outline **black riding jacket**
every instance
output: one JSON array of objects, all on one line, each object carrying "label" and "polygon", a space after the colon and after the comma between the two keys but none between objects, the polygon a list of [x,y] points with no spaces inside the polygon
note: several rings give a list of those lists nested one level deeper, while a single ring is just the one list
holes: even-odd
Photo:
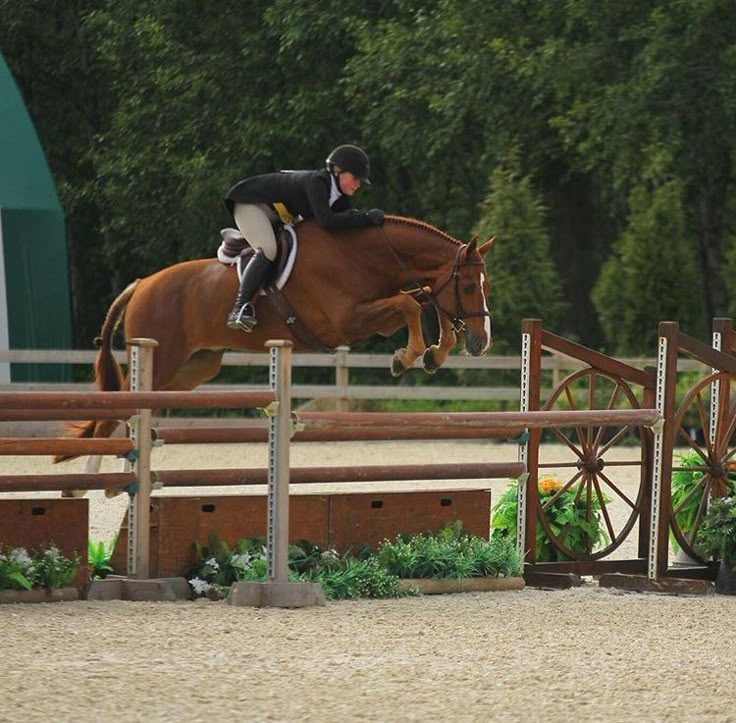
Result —
[{"label": "black riding jacket", "polygon": [[232,216],[235,203],[253,204],[262,203],[282,203],[293,216],[301,216],[304,220],[314,218],[323,228],[332,229],[367,226],[372,224],[365,211],[354,209],[349,196],[340,195],[330,207],[331,174],[326,169],[307,171],[284,171],[260,175],[241,180],[228,191],[224,203]]}]

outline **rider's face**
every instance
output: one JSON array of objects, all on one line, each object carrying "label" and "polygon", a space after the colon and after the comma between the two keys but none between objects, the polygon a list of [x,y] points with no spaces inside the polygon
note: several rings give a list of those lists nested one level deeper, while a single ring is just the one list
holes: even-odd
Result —
[{"label": "rider's face", "polygon": [[361,186],[361,179],[347,171],[342,171],[338,177],[338,182],[342,193],[348,196],[352,196]]}]

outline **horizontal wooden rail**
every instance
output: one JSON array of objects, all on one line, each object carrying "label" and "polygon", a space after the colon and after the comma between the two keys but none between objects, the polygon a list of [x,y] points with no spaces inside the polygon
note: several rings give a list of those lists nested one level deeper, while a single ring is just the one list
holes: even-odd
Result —
[{"label": "horizontal wooden rail", "polygon": [[136,414],[136,410],[132,409],[80,409],[76,408],[58,409],[0,409],[0,421],[24,422],[29,421],[82,421],[106,419],[127,419]]},{"label": "horizontal wooden rail", "polygon": [[[291,468],[290,483],[305,484],[367,482],[460,480],[507,479],[517,479],[527,471],[523,462],[503,463],[464,463],[389,465],[376,465],[349,467],[321,467]],[[88,490],[114,489],[121,492],[136,482],[134,472],[89,473],[0,476],[0,493],[29,491]],[[166,488],[261,485],[268,484],[268,470],[264,468],[241,469],[160,470],[152,472],[152,479]]]},{"label": "horizontal wooden rail", "polygon": [[230,391],[216,391],[206,390],[189,392],[179,391],[130,392],[128,391],[78,393],[74,392],[0,392],[0,409],[41,409],[45,410],[55,407],[62,409],[129,409],[133,408],[152,409],[169,409],[254,408],[265,407],[275,400],[275,392],[266,390]]},{"label": "horizontal wooden rail", "polygon": [[116,489],[121,490],[136,483],[135,473],[131,472],[119,472],[99,473],[71,473],[28,475],[16,475],[0,476],[0,493],[34,491],[85,490]]},{"label": "horizontal wooden rail", "polygon": [[357,427],[378,427],[410,425],[446,429],[464,428],[510,430],[551,427],[627,425],[653,426],[661,421],[661,415],[654,409],[635,409],[631,410],[545,410],[525,412],[431,413],[362,413],[302,412],[297,415],[298,421],[308,428],[335,429],[348,426]]},{"label": "horizontal wooden rail", "polygon": [[[299,423],[291,439],[295,442],[434,440],[447,439],[506,439],[520,437],[523,428],[503,428],[458,426],[450,430],[442,426],[429,427],[418,424],[356,426],[346,423],[321,427],[317,425],[306,424],[303,429]],[[266,425],[251,424],[240,427],[217,427],[203,426],[181,427],[159,427],[154,430],[155,438],[162,440],[167,444],[237,443],[266,442],[268,438],[268,429]]]},{"label": "horizontal wooden rail", "polygon": [[134,448],[133,442],[127,438],[0,438],[0,456],[15,456],[66,455],[72,456],[89,455],[125,455]]},{"label": "horizontal wooden rail", "polygon": [[[343,355],[339,353],[292,353],[292,368],[333,368],[341,365],[350,368],[388,369],[391,365],[392,355],[383,353],[354,353],[348,352]],[[27,349],[0,349],[0,363],[25,364],[52,364],[93,365],[97,354],[95,350]],[[442,368],[462,369],[519,370],[521,357],[513,355],[490,355],[483,357],[474,357],[462,355],[450,355]],[[223,355],[222,366],[251,367],[269,367],[269,352],[227,352]],[[542,370],[564,371],[575,370],[583,366],[581,362],[561,356],[546,356],[541,359]],[[648,366],[656,367],[656,359],[649,357],[620,357],[619,362],[642,369]],[[678,371],[702,371],[702,364],[696,360],[680,359],[678,363]],[[126,351],[117,350],[112,353],[119,363],[125,364],[127,360]],[[421,358],[415,364],[421,368]]]},{"label": "horizontal wooden rail", "polygon": [[[290,484],[308,484],[354,482],[425,480],[517,478],[526,472],[526,465],[521,462],[503,463],[462,463],[386,465],[291,468],[290,473]],[[153,472],[153,477],[165,487],[236,485],[259,485],[268,483],[268,469],[251,469],[161,470]]]}]

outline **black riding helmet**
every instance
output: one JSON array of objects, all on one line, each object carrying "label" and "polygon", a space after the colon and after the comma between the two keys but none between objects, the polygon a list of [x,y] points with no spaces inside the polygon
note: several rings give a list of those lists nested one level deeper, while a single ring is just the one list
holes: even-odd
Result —
[{"label": "black riding helmet", "polygon": [[360,147],[353,145],[348,144],[339,146],[332,150],[326,160],[327,167],[331,173],[336,165],[340,170],[349,172],[361,180],[363,184],[370,185],[369,175],[370,169],[370,163],[368,155]]}]

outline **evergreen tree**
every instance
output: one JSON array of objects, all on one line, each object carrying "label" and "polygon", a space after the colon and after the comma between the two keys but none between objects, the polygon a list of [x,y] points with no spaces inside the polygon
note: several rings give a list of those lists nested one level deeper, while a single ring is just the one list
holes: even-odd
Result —
[{"label": "evergreen tree", "polygon": [[483,205],[482,214],[474,232],[482,238],[497,235],[498,239],[492,251],[486,258],[491,283],[490,306],[492,314],[495,353],[508,353],[519,348],[521,320],[526,317],[543,318],[547,328],[558,328],[568,307],[562,297],[560,277],[551,259],[549,237],[545,225],[545,210],[529,177],[521,174],[518,153],[512,150],[506,163],[491,174],[488,195]]},{"label": "evergreen tree", "polygon": [[630,195],[630,225],[615,244],[613,254],[604,265],[592,296],[604,332],[612,347],[605,350],[609,353],[651,355],[656,352],[657,323],[662,320],[678,321],[683,331],[700,338],[705,332],[703,325],[702,291],[693,245],[687,236],[682,183],[675,178],[650,186],[644,182],[633,189]]}]

